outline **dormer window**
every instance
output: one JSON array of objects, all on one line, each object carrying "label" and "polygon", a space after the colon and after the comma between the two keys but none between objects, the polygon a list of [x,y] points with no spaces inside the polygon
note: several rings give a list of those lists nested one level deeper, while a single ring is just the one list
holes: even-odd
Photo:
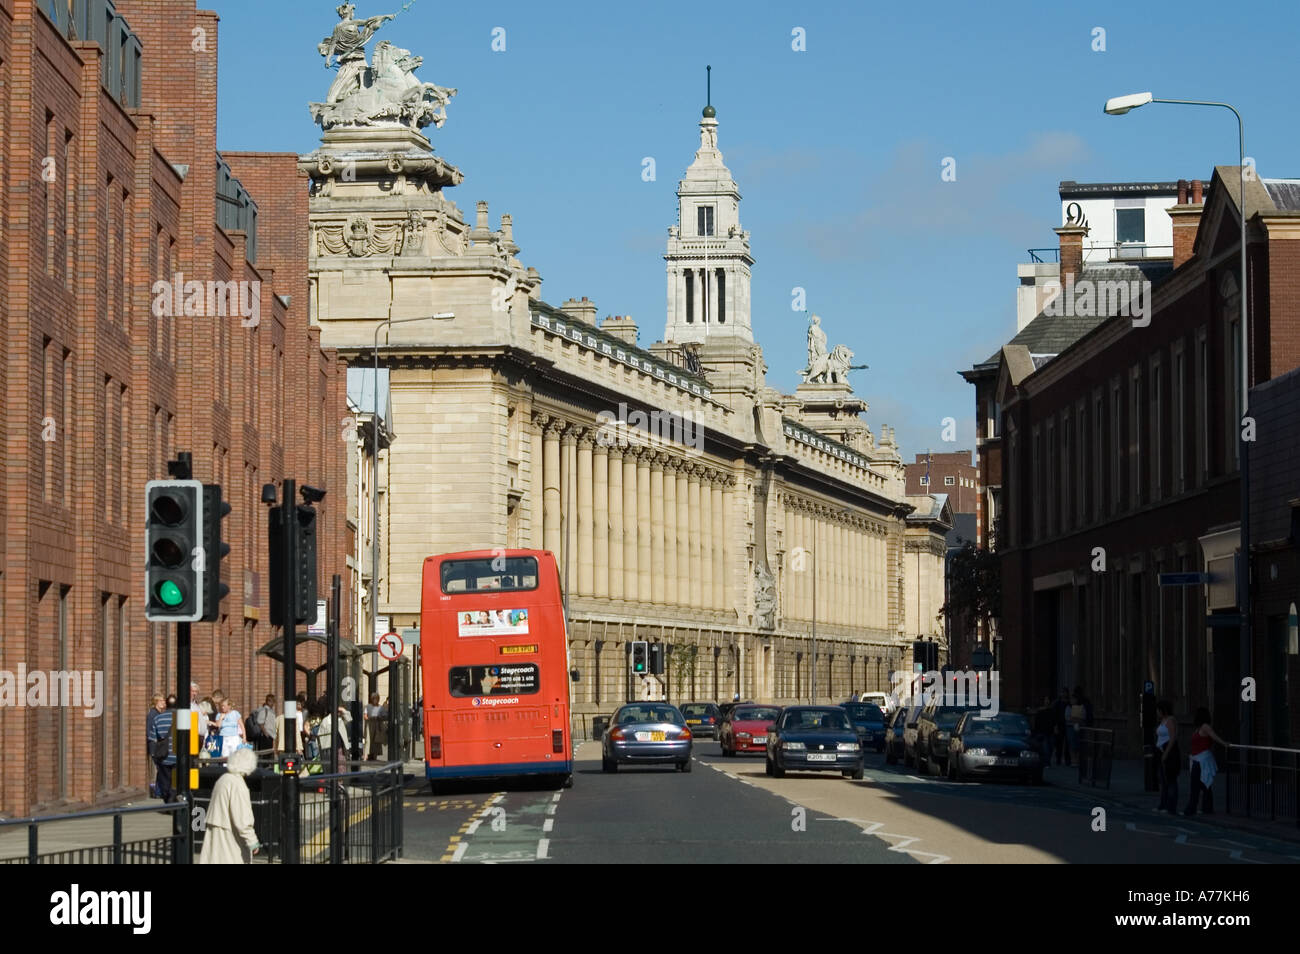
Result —
[{"label": "dormer window", "polygon": [[697,236],[710,236],[714,235],[714,206],[699,206],[697,209]]}]

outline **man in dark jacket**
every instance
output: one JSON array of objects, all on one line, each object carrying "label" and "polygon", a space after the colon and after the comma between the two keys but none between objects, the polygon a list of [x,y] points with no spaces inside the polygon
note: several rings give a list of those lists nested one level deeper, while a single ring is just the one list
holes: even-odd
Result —
[{"label": "man in dark jacket", "polygon": [[1067,742],[1067,735],[1066,731],[1070,705],[1069,688],[1062,688],[1053,708],[1054,716],[1054,737],[1056,749],[1056,765],[1061,765],[1064,756],[1064,765],[1068,767],[1071,765],[1071,755]]},{"label": "man in dark jacket", "polygon": [[147,737],[150,756],[156,767],[156,778],[155,785],[158,796],[166,802],[172,802],[175,798],[171,783],[171,772],[176,760],[171,748],[171,740],[174,715],[174,710],[167,708],[165,697],[157,693],[152,700],[153,704],[150,711],[150,717],[147,721]]},{"label": "man in dark jacket", "polygon": [[1041,707],[1034,714],[1033,727],[1036,739],[1038,743],[1043,765],[1050,765],[1055,736],[1056,716],[1050,696],[1044,695]]}]

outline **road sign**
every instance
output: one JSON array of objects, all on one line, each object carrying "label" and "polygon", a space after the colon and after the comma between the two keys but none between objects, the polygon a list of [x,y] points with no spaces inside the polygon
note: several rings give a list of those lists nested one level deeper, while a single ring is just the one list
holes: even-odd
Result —
[{"label": "road sign", "polygon": [[396,632],[390,631],[382,636],[377,644],[380,655],[385,659],[391,662],[399,658],[402,654],[404,647],[402,637]]},{"label": "road sign", "polygon": [[418,628],[407,628],[400,631],[405,644],[411,646],[418,646],[420,643],[420,632]]},{"label": "road sign", "polygon": [[1210,575],[1206,573],[1187,572],[1159,574],[1159,586],[1188,586],[1209,584],[1210,580]]}]

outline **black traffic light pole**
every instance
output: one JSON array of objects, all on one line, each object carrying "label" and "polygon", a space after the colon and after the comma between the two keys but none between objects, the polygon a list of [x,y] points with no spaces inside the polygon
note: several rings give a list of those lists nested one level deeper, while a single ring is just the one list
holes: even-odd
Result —
[{"label": "black traffic light pole", "polygon": [[[339,604],[341,593],[341,578],[337,574],[332,577],[331,595],[327,623],[327,693],[332,729],[330,751],[327,755],[326,772],[331,775],[338,773],[339,769],[337,758],[341,727],[341,722],[338,711],[338,672]],[[339,786],[331,782],[329,789],[330,864],[342,864],[343,835],[340,826]]]},{"label": "black traffic light pole", "polygon": [[[176,657],[177,701],[175,729],[177,742],[176,781],[176,799],[187,804],[183,817],[177,817],[181,828],[181,863],[193,864],[193,829],[191,823],[192,800],[190,792],[190,734],[197,730],[194,724],[196,713],[189,707],[191,678],[191,623],[179,621],[176,625]],[[168,463],[168,472],[171,479],[184,480],[192,479],[192,458],[190,452],[178,452],[176,459]],[[179,718],[182,711],[186,712],[186,719]]]},{"label": "black traffic light pole", "polygon": [[[279,555],[282,559],[280,596],[283,607],[280,612],[284,641],[284,687],[285,735],[297,731],[296,708],[296,577],[294,537],[296,533],[296,489],[294,479],[283,480],[282,499],[278,529],[282,536]],[[284,864],[297,864],[299,860],[298,799],[297,773],[286,770],[282,774],[283,784],[282,808],[284,815],[282,829],[283,833],[282,860]],[[294,749],[286,751],[296,751],[299,740],[295,739]],[[303,725],[307,725],[307,717],[303,713]]]}]

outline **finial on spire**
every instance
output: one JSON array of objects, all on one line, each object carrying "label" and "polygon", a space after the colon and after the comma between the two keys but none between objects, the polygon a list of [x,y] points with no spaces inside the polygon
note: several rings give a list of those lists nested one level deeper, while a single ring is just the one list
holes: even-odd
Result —
[{"label": "finial on spire", "polygon": [[712,118],[716,117],[716,111],[711,104],[711,65],[706,65],[706,106],[703,111],[702,115],[706,118]]}]

